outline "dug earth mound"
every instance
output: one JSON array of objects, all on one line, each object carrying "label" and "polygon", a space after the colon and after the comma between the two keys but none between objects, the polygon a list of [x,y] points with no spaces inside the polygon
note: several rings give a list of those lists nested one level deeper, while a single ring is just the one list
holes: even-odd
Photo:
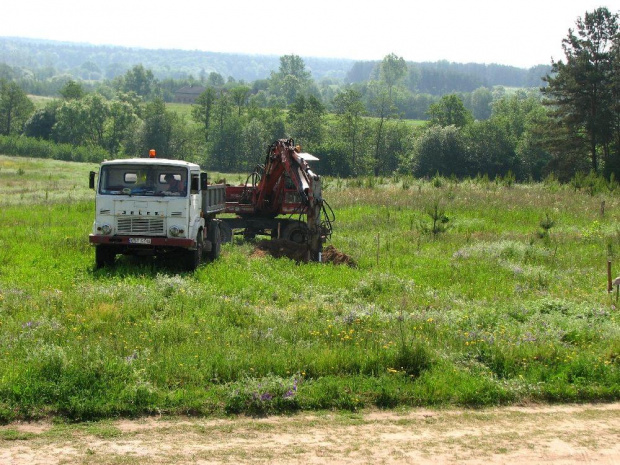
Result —
[{"label": "dug earth mound", "polygon": [[[305,263],[309,261],[309,249],[308,245],[294,242],[282,239],[274,240],[262,240],[256,243],[252,256],[258,257],[263,256],[270,255],[276,258],[280,258],[285,257],[296,261]],[[322,262],[337,265],[346,265],[352,267],[357,267],[356,262],[348,255],[339,251],[334,246],[330,245],[322,251]]]}]

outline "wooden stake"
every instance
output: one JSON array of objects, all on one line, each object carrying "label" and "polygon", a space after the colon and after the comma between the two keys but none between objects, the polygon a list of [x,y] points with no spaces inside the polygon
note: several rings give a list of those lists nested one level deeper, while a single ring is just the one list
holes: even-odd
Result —
[{"label": "wooden stake", "polygon": [[613,288],[612,287],[612,278],[611,261],[612,260],[608,259],[607,264],[607,268],[608,288],[608,292],[612,292]]},{"label": "wooden stake", "polygon": [[600,211],[601,217],[604,217],[605,211],[605,202],[604,199],[601,203]]}]

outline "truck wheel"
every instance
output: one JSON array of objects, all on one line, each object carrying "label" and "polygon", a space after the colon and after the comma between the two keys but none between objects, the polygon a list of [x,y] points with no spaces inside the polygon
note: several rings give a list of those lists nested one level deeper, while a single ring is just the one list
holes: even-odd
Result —
[{"label": "truck wheel", "polygon": [[211,242],[211,251],[207,254],[209,254],[209,258],[213,261],[218,259],[220,255],[222,238],[221,232],[220,227],[221,229],[221,223],[215,221],[209,234],[209,238]]},{"label": "truck wheel", "polygon": [[199,266],[201,262],[203,251],[203,246],[202,231],[200,231],[196,239],[197,244],[195,250],[189,250],[185,251],[186,255],[185,264],[188,271],[195,271]]},{"label": "truck wheel", "polygon": [[281,238],[293,242],[300,244],[304,244],[308,241],[309,233],[308,226],[304,223],[299,221],[295,221],[288,224],[281,233]]},{"label": "truck wheel", "polygon": [[103,245],[98,245],[95,249],[95,265],[97,269],[102,268],[106,266],[113,266],[115,259],[115,252],[111,247]]}]

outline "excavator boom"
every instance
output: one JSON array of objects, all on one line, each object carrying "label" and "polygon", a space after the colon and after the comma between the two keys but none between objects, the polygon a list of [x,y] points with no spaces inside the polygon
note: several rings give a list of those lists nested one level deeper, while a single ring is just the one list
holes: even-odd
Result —
[{"label": "excavator boom", "polygon": [[[307,243],[311,260],[320,261],[323,242],[331,231],[331,221],[325,213],[325,202],[322,197],[321,177],[312,171],[307,161],[319,160],[311,154],[302,153],[300,147],[295,145],[293,139],[280,139],[273,143],[268,149],[264,165],[257,167],[243,186],[228,186],[226,196],[227,212],[239,214],[251,222],[250,233],[252,228],[259,231],[270,229],[272,237],[276,237],[273,225],[277,224],[278,232],[283,221],[275,218],[279,215],[297,215],[306,217],[305,225],[306,233],[291,236],[295,241]],[[284,222],[288,231],[294,229],[290,222]],[[228,221],[233,226],[242,222]],[[271,218],[276,222],[270,223],[267,218]]]}]

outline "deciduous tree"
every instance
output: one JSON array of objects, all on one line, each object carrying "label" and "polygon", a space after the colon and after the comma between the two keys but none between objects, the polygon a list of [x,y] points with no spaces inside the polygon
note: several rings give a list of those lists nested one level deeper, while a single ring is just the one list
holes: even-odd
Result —
[{"label": "deciduous tree", "polygon": [[243,129],[243,134],[244,160],[242,160],[242,168],[248,171],[256,164],[263,161],[268,140],[267,137],[267,132],[264,125],[257,119],[252,119]]},{"label": "deciduous tree", "polygon": [[149,69],[145,69],[143,65],[136,65],[131,69],[125,73],[121,80],[120,89],[125,92],[134,92],[142,98],[146,98],[150,96],[153,91],[156,81],[152,71]]},{"label": "deciduous tree", "polygon": [[232,100],[237,107],[238,111],[238,116],[241,116],[243,107],[247,104],[248,97],[250,92],[250,87],[243,85],[238,85],[229,90]]},{"label": "deciduous tree", "polygon": [[8,135],[21,132],[24,124],[34,111],[34,105],[20,87],[15,82],[0,81],[0,134]]},{"label": "deciduous tree", "polygon": [[162,99],[157,98],[146,105],[145,116],[141,133],[141,137],[139,149],[139,154],[145,156],[150,149],[154,149],[161,157],[168,158],[175,158],[173,138],[173,131],[176,115],[166,110],[165,105]]},{"label": "deciduous tree", "polygon": [[286,103],[289,104],[293,102],[299,93],[303,93],[308,87],[310,83],[311,73],[305,69],[305,64],[302,58],[293,54],[280,57],[280,64],[278,72],[271,72],[270,87],[272,93],[278,96],[282,96],[286,99]]},{"label": "deciduous tree", "polygon": [[347,150],[351,165],[354,173],[363,171],[358,166],[361,147],[363,116],[366,111],[362,99],[361,93],[353,89],[348,89],[337,94],[333,101],[337,117],[338,125]]},{"label": "deciduous tree", "polygon": [[443,127],[453,125],[459,128],[461,128],[472,122],[473,118],[470,112],[465,107],[461,99],[456,94],[444,95],[439,102],[431,105],[428,112],[431,119],[431,124],[435,124]]},{"label": "deciduous tree", "polygon": [[307,98],[300,94],[289,108],[288,118],[291,128],[291,134],[301,145],[317,145],[321,143],[323,134],[322,129],[323,117],[326,111],[324,106],[317,98],[311,95]]},{"label": "deciduous tree", "polygon": [[491,108],[493,100],[493,96],[491,90],[485,87],[481,87],[472,92],[471,98],[471,107],[474,118],[478,120],[484,120],[488,119],[491,115]]},{"label": "deciduous tree", "polygon": [[209,142],[209,135],[211,127],[211,122],[213,114],[213,108],[217,98],[215,89],[212,87],[207,87],[198,97],[192,107],[192,118],[201,125],[204,136],[206,142]]},{"label": "deciduous tree", "polygon": [[60,104],[56,101],[52,101],[43,108],[35,111],[26,122],[24,126],[24,135],[31,137],[47,140],[49,140],[51,136],[53,128],[56,122],[56,112]]},{"label": "deciduous tree", "polygon": [[64,102],[58,109],[56,113],[56,122],[53,128],[53,139],[58,142],[71,144],[76,146],[81,145],[85,145],[88,141],[88,122],[89,112],[84,100],[72,99]]},{"label": "deciduous tree", "polygon": [[428,128],[416,139],[413,152],[412,167],[413,172],[416,176],[425,177],[433,176],[438,173],[446,177],[451,175],[464,176],[470,174],[470,164],[467,158],[466,142],[460,130],[454,126],[443,127],[436,125]]},{"label": "deciduous tree", "polygon": [[59,91],[59,95],[66,100],[78,100],[84,97],[85,92],[81,84],[73,80],[69,80]]},{"label": "deciduous tree", "polygon": [[394,88],[406,75],[407,69],[404,59],[400,58],[393,54],[385,56],[381,64],[379,70],[379,80],[370,82],[368,86],[369,100],[369,107],[372,115],[376,117],[375,130],[373,170],[376,177],[386,168],[382,161],[386,154],[385,125],[386,121],[395,116],[397,108],[394,101]]},{"label": "deciduous tree", "polygon": [[136,128],[138,118],[130,104],[124,101],[118,100],[114,100],[109,105],[108,114],[108,118],[105,125],[105,145],[110,154],[115,155],[120,151],[122,143],[127,139]]}]

